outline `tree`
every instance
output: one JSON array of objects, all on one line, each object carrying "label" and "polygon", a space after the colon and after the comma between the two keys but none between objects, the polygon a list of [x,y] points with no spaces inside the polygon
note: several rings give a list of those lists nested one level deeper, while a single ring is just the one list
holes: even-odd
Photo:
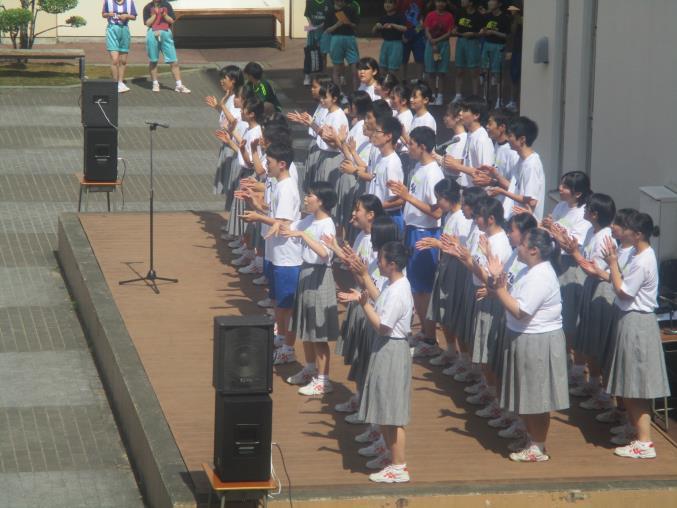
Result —
[{"label": "tree", "polygon": [[8,9],[2,8],[0,12],[0,31],[8,33],[14,48],[31,49],[37,36],[60,27],[80,27],[86,25],[86,20],[79,16],[72,16],[65,20],[64,23],[36,33],[37,18],[40,12],[56,15],[61,14],[74,8],[78,5],[78,0],[21,0],[21,8]]}]

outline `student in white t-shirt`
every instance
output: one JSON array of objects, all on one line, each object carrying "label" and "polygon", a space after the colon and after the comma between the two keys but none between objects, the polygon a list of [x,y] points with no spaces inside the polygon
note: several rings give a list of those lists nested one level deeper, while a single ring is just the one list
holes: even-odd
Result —
[{"label": "student in white t-shirt", "polygon": [[427,312],[439,256],[437,248],[420,251],[415,250],[416,243],[420,240],[431,236],[439,239],[442,211],[437,204],[437,198],[434,190],[435,186],[444,176],[441,169],[433,157],[432,152],[435,145],[435,133],[430,127],[417,127],[410,132],[409,154],[417,163],[408,188],[401,182],[388,181],[388,187],[393,194],[404,200],[405,245],[412,251],[407,268],[407,276],[413,289],[416,312],[422,324],[422,331],[417,337],[431,344],[436,343],[434,323],[426,319]]},{"label": "student in white t-shirt", "polygon": [[519,451],[510,454],[509,459],[519,462],[541,462],[549,460],[545,446],[550,420],[550,412],[569,408],[567,377],[567,359],[565,338],[562,329],[560,288],[556,273],[550,261],[559,254],[559,248],[548,232],[542,229],[535,228],[528,231],[518,249],[519,260],[527,265],[528,269],[508,290],[507,279],[502,263],[494,256],[489,256],[490,288],[506,309],[507,347],[500,401],[503,410],[516,412],[524,419],[528,433],[528,443]]},{"label": "student in white t-shirt", "polygon": [[388,182],[404,182],[404,176],[401,161],[395,150],[395,146],[400,138],[402,130],[401,124],[396,118],[384,116],[376,120],[376,128],[371,136],[372,144],[380,151],[380,157],[373,169],[374,178],[369,182],[368,193],[376,196],[381,200],[384,209],[397,225],[402,236],[404,232],[404,224],[402,210],[405,202],[388,188]]},{"label": "student in white t-shirt", "polygon": [[411,92],[410,103],[413,114],[410,130],[404,130],[402,136],[404,142],[408,147],[410,132],[417,127],[429,127],[436,135],[437,129],[436,121],[428,109],[428,107],[433,96],[433,92],[429,85],[424,82],[420,82],[413,86]]},{"label": "student in white t-shirt", "polygon": [[[411,88],[404,83],[400,83],[394,87],[390,95],[391,99],[391,104],[395,113],[396,118],[400,121],[403,133],[411,131],[411,127],[413,120],[413,113],[410,108]],[[405,140],[401,137],[396,146],[396,150],[402,162],[403,171],[405,176],[405,184],[408,185],[407,175],[410,175],[410,168],[414,165],[409,157],[408,150]]]},{"label": "student in white t-shirt", "polygon": [[444,171],[445,176],[450,176],[460,183],[462,175],[445,167],[444,162],[444,157],[447,156],[460,163],[462,162],[467,141],[467,133],[460,116],[460,104],[456,103],[448,103],[443,117],[443,121],[446,128],[452,130],[452,137],[446,144],[445,155],[434,153],[435,158]]},{"label": "student in white t-shirt", "polygon": [[376,94],[375,89],[377,84],[376,79],[380,72],[378,63],[373,57],[362,57],[357,64],[357,72],[359,83],[358,90],[364,91],[368,93],[372,101],[380,99],[380,97]]},{"label": "student in white t-shirt", "polygon": [[309,215],[302,219],[282,227],[282,237],[301,239],[303,246],[302,256],[303,262],[299,279],[292,323],[293,333],[302,340],[306,363],[301,371],[286,380],[291,384],[303,384],[298,393],[310,396],[324,395],[334,390],[329,378],[329,367],[330,353],[328,341],[337,339],[339,331],[336,289],[331,266],[332,252],[323,241],[323,237],[336,236],[336,229],[330,213],[336,202],[336,193],[328,182],[314,182],[304,199],[305,210]]},{"label": "student in white t-shirt", "polygon": [[446,169],[460,175],[459,182],[462,186],[472,185],[472,180],[478,172],[478,168],[485,166],[493,166],[495,161],[494,145],[483,126],[487,119],[487,106],[485,100],[477,96],[472,96],[460,102],[460,118],[467,132],[467,140],[464,151],[462,163],[452,157],[445,157],[444,164]]},{"label": "student in white t-shirt", "polygon": [[302,246],[296,239],[278,236],[282,225],[300,220],[300,200],[297,184],[289,174],[289,168],[293,161],[293,149],[286,145],[271,145],[267,151],[268,173],[277,180],[272,197],[271,216],[253,211],[245,211],[242,215],[242,219],[247,222],[260,222],[270,226],[267,237],[272,239],[271,245],[272,277],[270,281],[271,298],[274,302],[275,317],[279,334],[285,336],[285,344],[275,351],[274,365],[295,362],[295,353],[294,349],[295,335],[290,331],[289,324],[294,306],[302,260]]},{"label": "student in white t-shirt", "polygon": [[518,117],[510,123],[508,134],[508,140],[511,146],[519,155],[520,159],[515,169],[516,180],[514,193],[500,187],[494,187],[488,191],[492,194],[502,194],[514,201],[517,209],[525,209],[534,214],[539,221],[543,219],[545,196],[545,177],[542,163],[538,154],[533,150],[532,146],[538,135],[538,127],[534,121],[526,117]]},{"label": "student in white t-shirt", "polygon": [[375,306],[371,304],[368,292],[364,291],[359,298],[368,322],[378,333],[373,345],[359,412],[359,416],[367,423],[379,425],[388,451],[366,464],[370,467],[382,470],[369,476],[371,481],[392,483],[409,481],[405,455],[405,428],[410,422],[411,376],[412,362],[407,338],[410,332],[413,303],[408,279],[403,273],[407,263],[407,248],[399,242],[389,242],[379,250],[378,267],[381,274],[389,279],[378,296]]},{"label": "student in white t-shirt", "polygon": [[616,294],[615,304],[616,308],[611,364],[608,375],[607,391],[614,396],[623,398],[631,431],[625,433],[631,442],[627,445],[616,448],[614,452],[617,456],[633,458],[656,458],[656,452],[651,439],[651,419],[650,400],[671,395],[658,323],[654,311],[657,306],[658,286],[658,267],[655,253],[650,245],[650,238],[659,234],[650,215],[638,213],[628,218],[627,226],[631,233],[634,251],[622,272],[619,266],[617,250],[614,240],[607,239],[604,246],[604,258],[610,268],[610,279]]}]

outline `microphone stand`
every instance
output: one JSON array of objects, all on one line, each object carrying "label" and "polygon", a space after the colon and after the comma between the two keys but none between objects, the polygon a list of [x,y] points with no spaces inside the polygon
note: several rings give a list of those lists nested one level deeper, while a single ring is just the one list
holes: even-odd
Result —
[{"label": "microphone stand", "polygon": [[169,128],[169,125],[156,122],[147,122],[145,123],[149,125],[150,145],[150,192],[149,199],[150,205],[149,209],[150,223],[150,267],[146,276],[118,282],[121,285],[144,281],[157,295],[160,292],[158,287],[156,281],[161,281],[171,283],[178,283],[178,279],[162,277],[158,276],[154,267],[154,189],[153,166],[153,134],[158,127]]}]

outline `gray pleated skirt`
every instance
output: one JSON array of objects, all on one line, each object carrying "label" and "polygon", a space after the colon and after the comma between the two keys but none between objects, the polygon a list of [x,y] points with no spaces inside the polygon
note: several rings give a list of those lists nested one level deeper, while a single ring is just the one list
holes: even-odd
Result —
[{"label": "gray pleated skirt", "polygon": [[366,317],[360,304],[356,302],[350,302],[347,306],[343,322],[342,322],[339,336],[336,343],[335,350],[336,354],[343,356],[345,365],[350,365],[355,355],[356,347],[356,337],[364,323]]},{"label": "gray pleated skirt", "polygon": [[477,303],[475,309],[474,338],[472,352],[472,362],[478,364],[491,364],[497,351],[498,343],[498,337],[504,326],[505,314],[504,307],[497,298],[486,297]]},{"label": "gray pleated skirt", "polygon": [[316,142],[316,138],[313,138],[310,143],[306,160],[303,178],[299,172],[299,179],[302,184],[303,192],[307,193],[310,183],[314,182],[318,163],[321,151]]},{"label": "gray pleated skirt", "polygon": [[605,352],[609,347],[613,325],[614,307],[613,303],[615,296],[612,285],[608,282],[591,277],[587,277],[583,287],[579,323],[573,346],[575,350],[596,360],[600,366],[604,365]]},{"label": "gray pleated skirt", "polygon": [[410,422],[410,409],[412,362],[408,341],[404,338],[400,339],[378,336],[374,341],[366,378],[360,404],[359,415],[365,422],[380,425],[405,426]]},{"label": "gray pleated skirt", "polygon": [[[233,198],[233,192],[239,188],[239,177],[235,182],[233,189],[227,196],[230,196],[228,227],[228,234],[237,237],[242,237],[245,232],[247,224],[241,220],[240,215],[246,210],[246,204],[244,200],[236,199]],[[252,171],[247,169],[243,169],[237,164],[237,172],[238,176],[243,178],[252,174]]]},{"label": "gray pleated skirt", "polygon": [[293,313],[292,327],[298,338],[305,342],[326,342],[330,340],[336,340],[339,334],[338,313],[335,284],[331,267],[324,265],[312,265],[305,262],[301,268]]},{"label": "gray pleated skirt", "polygon": [[336,187],[339,178],[341,174],[339,167],[344,158],[343,154],[340,152],[333,152],[320,150],[320,153],[317,165],[317,169],[314,181],[318,181],[329,182],[332,186]]},{"label": "gray pleated skirt", "polygon": [[582,291],[582,287],[586,276],[573,257],[569,255],[563,255],[560,260],[560,273],[558,277],[560,284],[562,300],[562,320],[564,333],[568,336],[573,336],[576,332],[578,321]]},{"label": "gray pleated skirt", "polygon": [[235,200],[233,194],[235,190],[239,189],[239,181],[242,175],[242,168],[239,163],[238,157],[235,155],[231,160],[229,173],[226,188],[225,186],[226,204],[225,209],[229,210],[234,200]]},{"label": "gray pleated skirt", "polygon": [[462,296],[462,304],[460,308],[458,327],[458,337],[468,348],[472,348],[474,343],[475,323],[475,308],[477,304],[475,293],[478,287],[474,285],[472,276],[469,272],[464,285]]},{"label": "gray pleated skirt", "polygon": [[351,218],[354,205],[354,201],[357,184],[357,180],[354,175],[350,174],[340,173],[336,186],[337,202],[334,213],[335,218],[337,223],[341,225],[347,225]]},{"label": "gray pleated skirt", "polygon": [[236,154],[228,144],[222,143],[219,152],[216,170],[214,178],[214,194],[227,194],[230,189],[229,188],[232,159]]},{"label": "gray pleated skirt", "polygon": [[495,352],[492,357],[489,363],[490,368],[498,381],[498,393],[500,393],[500,387],[506,359],[506,352],[509,346],[508,331],[505,322],[505,317],[504,315],[496,340]]},{"label": "gray pleated skirt", "polygon": [[354,381],[360,391],[363,389],[367,374],[372,350],[374,343],[378,336],[376,331],[366,318],[365,318],[359,331],[355,338],[355,353],[350,365],[348,376],[348,381]]},{"label": "gray pleated skirt", "polygon": [[454,311],[455,293],[456,283],[460,264],[456,258],[442,252],[433,283],[433,287],[426,317],[429,320],[442,324],[450,320],[450,314]]},{"label": "gray pleated skirt", "polygon": [[616,307],[615,311],[613,333],[613,340],[607,386],[607,392],[614,396],[618,396],[628,398],[651,399],[670,395],[664,354],[660,337],[660,332],[655,314],[632,311],[626,312],[622,311]]},{"label": "gray pleated skirt", "polygon": [[560,329],[556,331],[532,334],[524,334],[508,330],[505,340],[509,343],[504,348],[504,359],[500,392],[500,404],[503,409],[522,415],[529,414],[540,414],[569,408],[566,343],[563,331]]}]

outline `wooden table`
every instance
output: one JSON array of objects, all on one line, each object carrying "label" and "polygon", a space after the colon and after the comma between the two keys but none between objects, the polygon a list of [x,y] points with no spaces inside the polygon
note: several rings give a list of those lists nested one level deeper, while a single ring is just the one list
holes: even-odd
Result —
[{"label": "wooden table", "polygon": [[[281,38],[274,35],[281,50],[285,50],[286,44],[285,10],[284,5],[280,2],[273,2],[269,0],[250,0],[247,2],[237,2],[226,0],[200,0],[182,1],[180,0],[172,4],[176,17],[176,21],[185,17],[242,17],[271,16],[280,23],[281,29]],[[244,3],[250,4],[250,7],[239,7]]]},{"label": "wooden table", "polygon": [[263,507],[267,506],[267,502],[268,492],[278,488],[278,484],[272,479],[261,482],[239,482],[225,483],[217,476],[213,469],[209,464],[203,463],[202,467],[208,479],[211,488],[208,501],[208,508],[211,508],[212,493],[215,492],[220,496],[220,507],[224,508],[227,496],[227,494],[232,494],[232,497],[238,497],[242,500],[258,500],[263,499]]}]

